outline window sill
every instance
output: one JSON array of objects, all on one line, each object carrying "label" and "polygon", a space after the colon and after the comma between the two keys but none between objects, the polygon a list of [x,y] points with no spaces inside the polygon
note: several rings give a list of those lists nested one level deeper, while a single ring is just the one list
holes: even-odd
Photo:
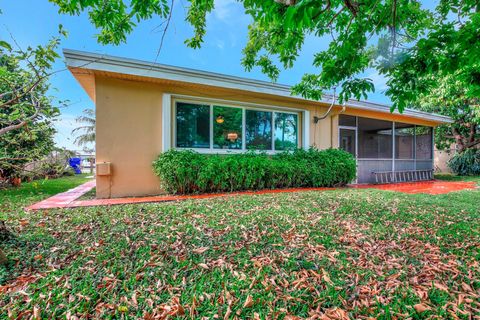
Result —
[{"label": "window sill", "polygon": [[220,154],[224,155],[235,154],[242,154],[253,151],[256,153],[265,153],[270,155],[283,153],[289,151],[285,150],[247,150],[223,149],[191,148],[182,148],[176,147],[175,150],[188,150],[197,152],[201,154]]}]

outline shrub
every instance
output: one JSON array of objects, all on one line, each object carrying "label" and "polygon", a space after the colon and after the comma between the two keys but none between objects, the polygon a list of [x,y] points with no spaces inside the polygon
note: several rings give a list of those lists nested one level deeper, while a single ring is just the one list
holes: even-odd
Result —
[{"label": "shrub", "polygon": [[468,149],[461,153],[455,154],[452,158],[448,163],[448,165],[455,174],[462,175],[480,175],[480,149]]},{"label": "shrub", "polygon": [[160,178],[163,189],[170,193],[180,194],[250,190],[258,190],[268,188],[314,187],[325,187],[342,186],[352,181],[356,175],[356,162],[349,153],[337,149],[319,150],[312,148],[308,150],[299,149],[294,151],[271,155],[251,151],[243,154],[213,155],[200,154],[189,150],[182,151],[176,150],[171,150],[161,154],[153,163],[154,172]]}]

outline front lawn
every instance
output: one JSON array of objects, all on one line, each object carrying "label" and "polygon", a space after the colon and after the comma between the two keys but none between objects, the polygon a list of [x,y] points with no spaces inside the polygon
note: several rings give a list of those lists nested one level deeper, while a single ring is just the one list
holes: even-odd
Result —
[{"label": "front lawn", "polygon": [[2,246],[13,262],[6,268],[0,268],[0,309],[13,318],[130,318],[161,319],[169,317],[210,318],[296,319],[301,318],[348,319],[374,317],[380,319],[441,317],[469,319],[472,315],[480,315],[480,189],[440,195],[410,195],[370,189],[341,189],[332,191],[273,194],[154,204],[50,210],[25,214],[20,207],[39,199],[27,195],[21,199],[1,192],[3,216],[18,237]]}]

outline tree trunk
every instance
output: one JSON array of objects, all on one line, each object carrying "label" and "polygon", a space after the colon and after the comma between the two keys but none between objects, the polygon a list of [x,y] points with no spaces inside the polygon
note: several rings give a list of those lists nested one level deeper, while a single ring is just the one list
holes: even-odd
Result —
[{"label": "tree trunk", "polygon": [[8,263],[8,259],[6,255],[4,253],[2,249],[0,247],[0,265],[6,265]]},{"label": "tree trunk", "polygon": [[465,149],[465,144],[462,136],[459,131],[455,128],[452,128],[452,132],[455,140],[456,146],[457,151],[460,153],[464,151]]},{"label": "tree trunk", "polygon": [[[5,241],[12,238],[14,236],[13,235],[7,228],[4,221],[2,220],[0,220],[0,242]],[[0,249],[0,265],[4,265],[8,263],[8,259],[7,257],[1,248]]]}]

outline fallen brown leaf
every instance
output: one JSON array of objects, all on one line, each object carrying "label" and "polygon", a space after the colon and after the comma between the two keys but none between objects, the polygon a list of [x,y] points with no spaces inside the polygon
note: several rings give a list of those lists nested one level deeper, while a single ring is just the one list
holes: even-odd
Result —
[{"label": "fallen brown leaf", "polygon": [[252,307],[254,303],[253,299],[251,295],[248,295],[244,303],[243,308],[248,308]]},{"label": "fallen brown leaf", "polygon": [[201,247],[197,248],[191,251],[196,254],[201,254],[207,251],[208,249],[209,251],[209,247]]},{"label": "fallen brown leaf", "polygon": [[422,313],[426,311],[431,310],[431,308],[425,304],[421,303],[419,304],[414,305],[414,309],[419,313]]}]

